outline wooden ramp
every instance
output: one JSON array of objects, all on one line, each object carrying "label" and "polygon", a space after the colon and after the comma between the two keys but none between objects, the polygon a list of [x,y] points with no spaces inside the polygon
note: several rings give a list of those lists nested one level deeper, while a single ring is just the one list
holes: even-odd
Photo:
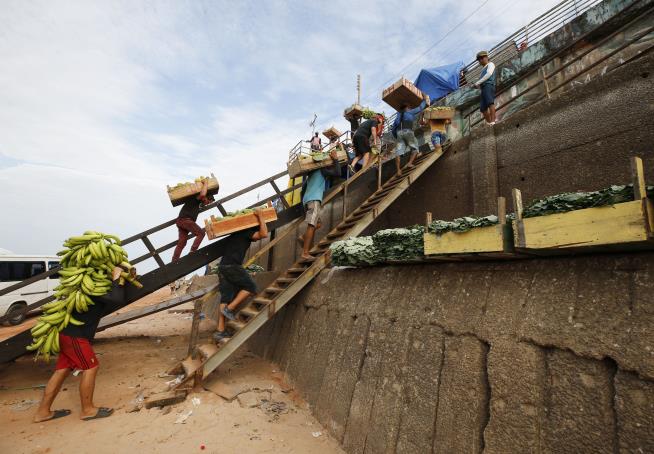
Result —
[{"label": "wooden ramp", "polygon": [[330,263],[329,246],[335,241],[359,235],[405,191],[420,176],[442,155],[442,151],[424,155],[417,159],[414,167],[410,169],[404,168],[401,176],[394,176],[381,186],[354,211],[324,237],[310,252],[312,260],[299,260],[277,278],[272,285],[266,288],[240,310],[236,321],[227,321],[227,327],[234,331],[233,337],[225,340],[220,344],[207,343],[198,345],[190,356],[172,369],[173,373],[184,374],[184,379],[177,387],[185,386],[190,378],[202,380],[223,363],[261,327],[278,312]]}]

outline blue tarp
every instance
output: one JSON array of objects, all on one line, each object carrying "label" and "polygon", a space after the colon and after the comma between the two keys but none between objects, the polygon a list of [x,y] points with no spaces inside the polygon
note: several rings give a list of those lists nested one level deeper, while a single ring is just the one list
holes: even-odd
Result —
[{"label": "blue tarp", "polygon": [[414,85],[424,93],[428,94],[432,102],[443,97],[459,88],[459,74],[465,65],[462,61],[455,63],[433,68],[422,69],[414,83]]}]

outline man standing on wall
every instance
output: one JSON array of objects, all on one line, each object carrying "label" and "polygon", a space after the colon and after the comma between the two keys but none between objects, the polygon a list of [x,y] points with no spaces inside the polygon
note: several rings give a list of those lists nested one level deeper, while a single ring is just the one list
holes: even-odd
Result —
[{"label": "man standing on wall", "polygon": [[473,85],[481,90],[480,110],[486,121],[490,125],[496,124],[495,93],[496,78],[495,73],[495,64],[489,61],[489,57],[487,51],[482,51],[477,54],[477,60],[482,67],[482,69],[479,80]]},{"label": "man standing on wall", "polygon": [[314,136],[308,141],[306,141],[310,143],[310,147],[312,151],[321,151],[322,149],[322,145],[320,137],[318,132],[316,132]]}]

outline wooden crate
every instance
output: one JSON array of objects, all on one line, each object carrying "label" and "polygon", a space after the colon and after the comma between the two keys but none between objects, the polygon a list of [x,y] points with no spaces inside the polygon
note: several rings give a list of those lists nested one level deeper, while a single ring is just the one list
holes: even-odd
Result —
[{"label": "wooden crate", "polygon": [[428,120],[430,130],[432,133],[436,131],[443,133],[447,133],[446,120]]},{"label": "wooden crate", "polygon": [[455,113],[455,109],[450,107],[445,108],[428,108],[423,111],[423,118],[427,120],[450,120],[454,117]]},{"label": "wooden crate", "polygon": [[[211,240],[239,231],[254,227],[259,225],[258,219],[254,213],[249,213],[226,219],[220,219],[213,216],[209,219],[205,219],[205,228],[208,238]],[[273,206],[269,206],[263,210],[262,213],[266,223],[272,222],[277,220],[277,213]]]},{"label": "wooden crate", "polygon": [[[188,183],[179,187],[175,187],[167,186],[167,191],[171,202],[173,206],[177,206],[183,204],[191,197],[199,194],[202,188],[202,183],[194,183]],[[211,177],[209,178],[207,195],[214,195],[218,193],[219,189],[219,183],[213,173],[211,173]]]},{"label": "wooden crate", "polygon": [[323,130],[323,135],[329,139],[330,140],[334,139],[338,139],[342,134],[339,130],[332,126],[324,131]]},{"label": "wooden crate", "polygon": [[642,161],[638,158],[633,158],[632,165],[636,180],[634,184],[635,200],[608,206],[590,208],[536,217],[522,218],[522,196],[518,189],[512,190],[517,219],[513,222],[514,240],[516,249],[533,254],[543,255],[600,250],[627,250],[654,249],[654,203],[646,197],[644,179],[642,172]]},{"label": "wooden crate", "polygon": [[[474,254],[510,254],[514,252],[513,243],[513,237],[511,225],[506,223],[506,200],[501,196],[498,200],[498,217],[500,224],[491,226],[474,228],[466,232],[447,232],[441,235],[430,233],[424,233],[424,250],[425,256],[430,256]],[[427,213],[427,226],[431,221],[431,214]]]},{"label": "wooden crate", "polygon": [[[311,155],[302,154],[292,161],[287,164],[288,173],[290,178],[294,178],[300,175],[306,174],[314,170],[332,165],[333,161],[329,157],[321,161],[314,161]],[[338,148],[337,153],[339,162],[346,163],[348,160],[347,154],[343,148]]]},{"label": "wooden crate", "polygon": [[359,118],[363,115],[364,107],[358,104],[353,104],[353,105],[349,107],[344,110],[344,116],[346,119],[355,118]]},{"label": "wooden crate", "polygon": [[383,91],[382,96],[382,100],[398,111],[401,109],[402,105],[408,105],[409,108],[414,108],[420,105],[424,96],[422,92],[410,81],[402,77],[401,79]]}]

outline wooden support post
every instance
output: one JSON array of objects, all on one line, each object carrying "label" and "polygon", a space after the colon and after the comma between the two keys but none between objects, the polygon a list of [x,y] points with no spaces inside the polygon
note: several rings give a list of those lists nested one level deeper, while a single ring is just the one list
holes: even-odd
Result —
[{"label": "wooden support post", "polygon": [[513,202],[514,210],[516,215],[516,219],[518,220],[522,220],[523,210],[523,205],[521,193],[520,189],[514,188],[512,191]]},{"label": "wooden support post", "polygon": [[541,73],[542,81],[543,82],[546,93],[547,98],[550,99],[551,95],[549,85],[547,80],[547,76],[546,76],[544,67],[541,66],[539,72]]},{"label": "wooden support post", "polygon": [[143,236],[141,239],[150,253],[152,253],[152,255],[155,260],[159,266],[164,268],[165,264],[159,255],[151,242],[147,236]]},{"label": "wooden support post", "polygon": [[425,221],[425,228],[428,233],[429,226],[432,222],[432,213],[430,212],[426,212]]},{"label": "wooden support post", "polygon": [[498,197],[498,209],[497,213],[500,226],[501,225],[505,225],[506,223],[506,199],[503,197]]},{"label": "wooden support post", "polygon": [[635,156],[631,158],[631,173],[634,192],[634,200],[641,200],[647,197],[645,180],[642,159]]},{"label": "wooden support post", "polygon": [[270,183],[274,190],[277,195],[278,195],[281,202],[287,210],[290,206],[286,200],[284,196],[281,195],[280,190],[273,179],[272,181],[271,179]]},{"label": "wooden support post", "polygon": [[[195,300],[194,307],[192,325],[189,343],[188,355],[193,359],[198,359],[199,355],[197,349],[199,334],[199,329],[202,305],[204,298]],[[194,387],[200,386],[202,381],[202,369],[201,367],[194,373]]]},{"label": "wooden support post", "polygon": [[382,167],[381,150],[379,150],[378,161],[377,181],[377,190],[381,189],[382,183]]},{"label": "wooden support post", "polygon": [[[342,201],[342,215],[341,222],[345,220],[347,216],[347,212],[348,190],[348,181],[347,179],[344,183]],[[349,178],[349,168],[347,171],[347,175]]]},{"label": "wooden support post", "polygon": [[222,215],[222,216],[226,216],[227,214],[227,212],[221,203],[218,203],[217,206],[216,206]]},{"label": "wooden support post", "polygon": [[[267,265],[267,271],[271,271],[273,270],[274,260],[274,250],[271,249],[268,254]],[[276,229],[275,229],[270,232],[270,240],[271,242],[275,240],[276,234]]]}]

